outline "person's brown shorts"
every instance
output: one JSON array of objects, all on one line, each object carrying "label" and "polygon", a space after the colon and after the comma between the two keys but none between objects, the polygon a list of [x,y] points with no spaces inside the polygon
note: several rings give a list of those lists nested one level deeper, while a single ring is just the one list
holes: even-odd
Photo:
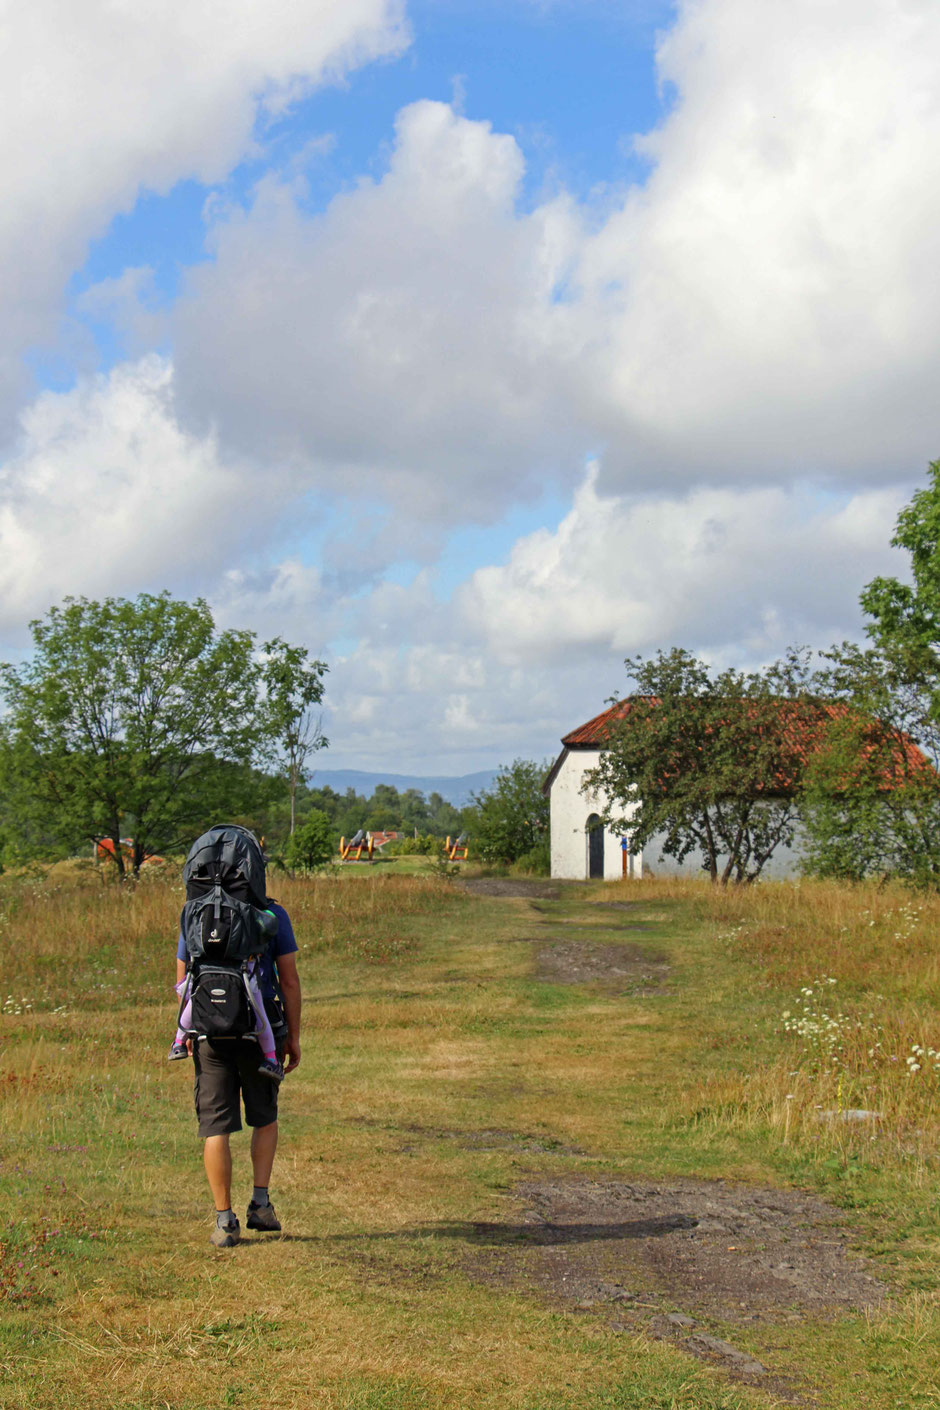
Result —
[{"label": "person's brown shorts", "polygon": [[199,1137],[207,1137],[242,1130],[241,1101],[244,1101],[245,1121],[251,1127],[267,1126],[278,1119],[278,1085],[257,1072],[262,1053],[257,1043],[249,1039],[203,1039],[195,1042],[193,1054],[195,1071],[194,1095]]}]

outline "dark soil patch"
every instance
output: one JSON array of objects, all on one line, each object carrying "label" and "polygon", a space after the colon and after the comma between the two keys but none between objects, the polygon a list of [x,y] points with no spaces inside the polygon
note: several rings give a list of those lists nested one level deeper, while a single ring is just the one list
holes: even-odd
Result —
[{"label": "dark soil patch", "polygon": [[694,1311],[718,1313],[730,1320],[749,1320],[782,1311],[860,1308],[880,1301],[882,1288],[869,1269],[846,1249],[852,1232],[844,1226],[841,1212],[818,1197],[802,1191],[765,1189],[703,1181],[633,1184],[564,1179],[549,1179],[524,1183],[515,1191],[525,1207],[521,1225],[522,1237],[538,1251],[532,1270],[535,1279],[564,1296],[563,1283],[574,1275],[597,1278],[629,1288],[660,1291]]},{"label": "dark soil patch", "polygon": [[803,1401],[791,1376],[798,1368],[783,1368],[783,1379],[748,1352],[709,1331],[709,1321],[742,1325],[795,1321],[874,1306],[885,1291],[866,1263],[847,1248],[853,1232],[843,1224],[841,1212],[812,1194],[687,1180],[638,1184],[565,1177],[527,1181],[514,1191],[523,1207],[517,1222],[466,1225],[464,1235],[475,1248],[464,1267],[475,1280],[531,1291],[552,1304],[603,1317],[615,1329],[640,1331],[673,1342],[691,1354],[719,1365],[737,1379],[761,1385],[788,1402]]},{"label": "dark soil patch", "polygon": [[559,899],[560,891],[558,886],[547,882],[514,878],[483,877],[460,880],[460,886],[471,894],[496,897],[555,900]]},{"label": "dark soil patch", "polygon": [[543,981],[562,984],[602,984],[646,996],[663,993],[670,967],[665,954],[648,950],[628,942],[595,943],[586,941],[558,940],[550,942],[536,941],[536,977]]}]

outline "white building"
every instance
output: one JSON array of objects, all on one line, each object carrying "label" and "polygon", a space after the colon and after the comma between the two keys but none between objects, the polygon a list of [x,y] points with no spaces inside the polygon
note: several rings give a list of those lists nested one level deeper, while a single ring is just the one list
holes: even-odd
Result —
[{"label": "white building", "polygon": [[[571,880],[641,878],[646,863],[646,876],[682,876],[703,878],[703,859],[699,850],[692,850],[681,863],[662,852],[662,836],[654,836],[642,851],[630,853],[621,834],[604,827],[600,820],[607,805],[606,795],[584,787],[585,776],[598,765],[607,730],[616,718],[623,718],[623,704],[607,710],[562,738],[563,749],[545,779],[543,790],[550,798],[551,877]],[[790,878],[801,874],[802,841],[798,834],[793,847],[779,846],[761,874],[768,878]],[[631,816],[634,808],[617,809],[621,816]]]},{"label": "white building", "polygon": [[583,789],[586,774],[597,766],[601,753],[600,741],[613,713],[608,710],[562,738],[563,749],[546,778],[543,789],[550,797],[551,877],[576,880],[638,878],[642,875],[642,854],[632,855],[624,848],[622,834],[612,832],[599,821],[607,805],[606,795]]}]

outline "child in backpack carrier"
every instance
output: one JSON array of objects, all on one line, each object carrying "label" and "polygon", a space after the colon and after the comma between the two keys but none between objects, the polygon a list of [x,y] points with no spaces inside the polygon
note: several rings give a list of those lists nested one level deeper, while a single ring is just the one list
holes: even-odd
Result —
[{"label": "child in backpack carrier", "polygon": [[[283,1068],[277,1057],[274,1035],[266,1011],[258,980],[255,959],[251,957],[244,972],[249,997],[256,1021],[254,1035],[262,1054],[258,1069],[259,1073],[277,1084],[283,1080],[284,1074]],[[192,1032],[192,990],[193,976],[191,972],[174,987],[182,1002],[176,1034],[168,1054],[168,1061],[177,1061],[188,1058],[187,1038]]]}]

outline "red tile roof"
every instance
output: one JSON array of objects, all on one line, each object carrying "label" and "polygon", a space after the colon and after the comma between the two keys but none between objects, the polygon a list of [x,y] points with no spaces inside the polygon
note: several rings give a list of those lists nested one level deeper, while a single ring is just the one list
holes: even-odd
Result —
[{"label": "red tile roof", "polygon": [[629,699],[617,703],[581,726],[562,737],[561,743],[567,747],[591,746],[598,747],[606,740],[611,727],[625,717],[632,703]]},{"label": "red tile roof", "polygon": [[[779,703],[781,711],[786,712],[788,707],[795,715],[790,727],[783,730],[786,744],[796,757],[804,762],[820,744],[823,731],[827,722],[846,717],[850,708],[842,702],[819,703],[817,719],[812,723],[804,717],[795,716],[799,703],[781,699]],[[563,737],[561,742],[567,748],[602,748],[613,728],[627,717],[633,704],[641,700],[649,705],[658,703],[655,697],[630,697],[615,704]],[[913,740],[902,732],[895,739],[895,770],[887,770],[897,779],[927,769],[933,772],[932,766]],[[794,730],[800,731],[794,739]]]}]

